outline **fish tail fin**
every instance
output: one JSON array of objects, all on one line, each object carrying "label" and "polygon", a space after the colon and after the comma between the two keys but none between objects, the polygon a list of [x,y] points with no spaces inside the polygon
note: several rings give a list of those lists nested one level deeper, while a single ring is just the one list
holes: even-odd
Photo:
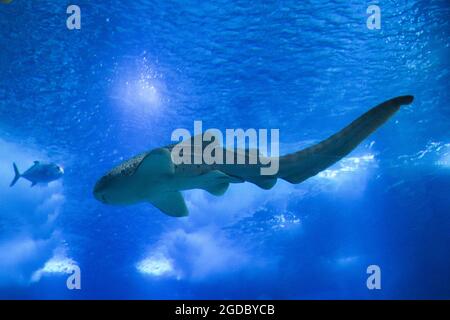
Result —
[{"label": "fish tail fin", "polygon": [[13,165],[15,175],[13,181],[11,182],[10,187],[13,187],[19,179],[21,176],[21,175],[18,169],[16,164],[14,162]]},{"label": "fish tail fin", "polygon": [[295,184],[299,183],[317,174],[335,163],[347,155],[354,149],[373,132],[383,124],[400,109],[400,106],[410,104],[413,102],[414,97],[409,95],[407,96],[400,96],[384,102],[371,109],[355,120],[343,129],[322,142],[300,151],[284,156],[280,158],[280,170],[278,177]]}]

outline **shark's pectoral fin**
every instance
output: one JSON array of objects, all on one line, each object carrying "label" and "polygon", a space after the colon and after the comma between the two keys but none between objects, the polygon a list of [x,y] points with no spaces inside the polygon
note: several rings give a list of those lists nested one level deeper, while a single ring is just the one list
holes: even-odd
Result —
[{"label": "shark's pectoral fin", "polygon": [[165,148],[159,148],[153,150],[146,155],[142,160],[137,169],[135,174],[146,176],[158,174],[159,175],[170,174],[174,174],[174,166],[172,161],[170,152]]},{"label": "shark's pectoral fin", "polygon": [[38,183],[33,181],[31,184],[30,188],[31,186],[31,188],[37,185],[37,184]]},{"label": "shark's pectoral fin", "polygon": [[165,192],[155,196],[152,196],[149,200],[149,202],[166,214],[173,217],[184,217],[188,215],[188,210],[184,201],[183,196],[180,191],[172,191],[168,192]]}]

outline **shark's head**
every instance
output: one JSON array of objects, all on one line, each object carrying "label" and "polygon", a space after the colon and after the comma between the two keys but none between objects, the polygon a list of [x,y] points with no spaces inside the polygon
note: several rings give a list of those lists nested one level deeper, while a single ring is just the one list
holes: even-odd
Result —
[{"label": "shark's head", "polygon": [[117,189],[119,185],[120,176],[113,171],[108,173],[98,180],[95,185],[93,193],[95,198],[99,201],[106,204],[115,204],[115,200],[117,195]]},{"label": "shark's head", "polygon": [[[173,173],[173,165],[171,161],[170,154],[168,150],[161,148],[150,151],[141,154],[122,163],[116,167],[99,179],[94,188],[93,194],[97,200],[106,204],[115,205],[127,205],[147,201],[152,192],[155,191],[154,186],[159,186],[161,177],[165,177]],[[161,188],[155,187],[159,190]]]},{"label": "shark's head", "polygon": [[93,192],[95,198],[99,201],[105,204],[116,205],[131,204],[136,202],[136,200],[132,193],[133,189],[129,182],[132,176],[132,170],[128,170],[128,167],[124,165],[119,165],[99,179],[95,185]]}]

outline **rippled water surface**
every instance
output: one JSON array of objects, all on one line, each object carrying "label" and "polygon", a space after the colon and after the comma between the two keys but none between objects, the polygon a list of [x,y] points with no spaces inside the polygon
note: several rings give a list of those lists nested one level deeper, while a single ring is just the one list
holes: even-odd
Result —
[{"label": "rippled water surface", "polygon": [[[450,298],[450,94],[450,5],[448,1],[381,1],[381,30],[369,30],[366,25],[368,1],[266,1],[258,3],[246,1],[85,1],[73,1],[81,7],[81,30],[66,29],[67,1],[16,1],[0,5],[0,298],[147,298],[151,299],[250,298],[322,299],[327,298]],[[148,203],[121,208],[106,206],[92,198],[93,185],[102,174],[122,161],[141,152],[170,143],[170,133],[177,128],[193,129],[193,120],[202,120],[205,128],[279,128],[281,153],[295,151],[333,134],[369,108],[393,96],[412,94],[416,99],[342,161],[298,186],[281,181],[269,192],[250,184],[233,185],[223,197],[215,197],[199,190],[184,192],[191,216],[181,219],[167,217]],[[13,177],[12,161],[25,171],[36,159],[60,163],[66,171],[63,180],[32,188],[22,179],[13,189],[8,186]],[[366,268],[375,263],[382,271],[382,290],[368,290]],[[76,264],[82,271],[82,290],[66,289],[67,272]]]}]

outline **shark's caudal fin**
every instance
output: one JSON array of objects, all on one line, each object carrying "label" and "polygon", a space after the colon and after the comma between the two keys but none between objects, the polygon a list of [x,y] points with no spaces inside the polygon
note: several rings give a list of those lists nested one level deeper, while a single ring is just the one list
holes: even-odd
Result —
[{"label": "shark's caudal fin", "polygon": [[21,176],[21,174],[20,174],[18,169],[15,163],[13,163],[13,165],[15,176],[13,180],[10,185],[10,187],[13,187],[20,178]]},{"label": "shark's caudal fin", "polygon": [[387,101],[373,108],[364,114],[340,131],[327,139],[317,144],[303,150],[284,156],[280,158],[280,169],[278,177],[292,183],[299,183],[317,174],[337,162],[348,154],[366,138],[373,132],[390,118],[403,105],[411,104],[413,100],[413,96],[400,96]]}]

